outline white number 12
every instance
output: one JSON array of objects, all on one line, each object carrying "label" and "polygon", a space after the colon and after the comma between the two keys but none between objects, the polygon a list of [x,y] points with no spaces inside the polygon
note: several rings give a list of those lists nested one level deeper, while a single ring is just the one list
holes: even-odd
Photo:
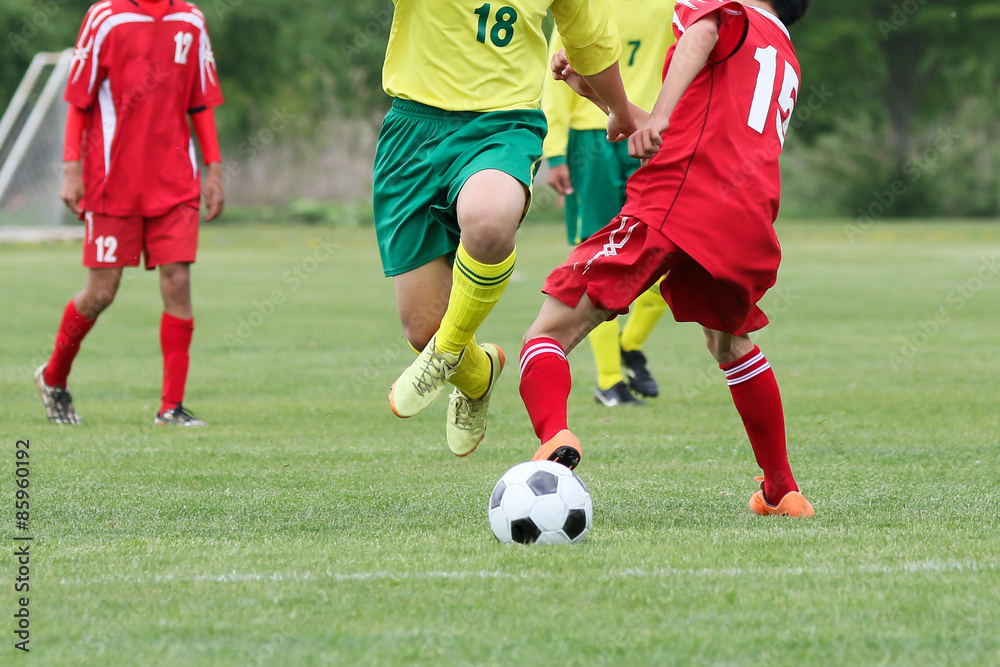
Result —
[{"label": "white number 12", "polygon": [[175,55],[175,63],[180,64],[187,64],[187,56],[193,42],[193,36],[191,33],[183,32],[178,32],[175,36],[174,40],[176,44]]},{"label": "white number 12", "polygon": [[[771,102],[777,71],[777,49],[771,45],[765,48],[758,48],[754,56],[760,66],[748,121],[748,126],[763,135],[771,110]],[[792,64],[785,61],[783,81],[778,99],[780,110],[788,115],[782,120],[782,113],[777,113],[776,126],[779,142],[783,145],[791,117],[799,84],[798,77]]]}]

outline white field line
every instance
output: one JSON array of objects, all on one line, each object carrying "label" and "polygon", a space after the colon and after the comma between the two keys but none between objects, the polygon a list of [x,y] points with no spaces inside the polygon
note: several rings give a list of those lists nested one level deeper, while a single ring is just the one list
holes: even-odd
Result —
[{"label": "white field line", "polygon": [[[524,580],[552,576],[545,572],[509,572],[481,570],[477,571],[438,571],[416,572],[381,571],[347,573],[302,571],[259,573],[234,571],[222,574],[111,575],[89,579],[61,579],[59,584],[71,586],[114,583],[137,584],[150,584],[196,582],[236,583],[249,582],[285,582],[322,581],[343,582],[387,580],[396,581],[491,579]],[[595,578],[599,580],[679,578],[688,577],[702,578],[808,576],[835,576],[963,572],[974,573],[999,570],[1000,564],[994,561],[950,561],[926,561],[896,564],[864,564],[852,567],[742,568],[700,568],[696,569],[668,568],[643,569],[637,568],[611,571]]]}]

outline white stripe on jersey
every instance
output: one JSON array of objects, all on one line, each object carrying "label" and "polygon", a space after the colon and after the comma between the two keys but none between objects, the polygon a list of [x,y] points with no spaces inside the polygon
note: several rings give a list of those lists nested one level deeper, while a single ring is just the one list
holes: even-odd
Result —
[{"label": "white stripe on jersey", "polygon": [[199,67],[201,79],[202,93],[206,91],[206,80],[213,85],[216,83],[215,78],[216,65],[205,23],[204,16],[200,11],[174,13],[163,17],[163,21],[179,21],[189,23],[199,30],[200,34],[199,47]]},{"label": "white stripe on jersey", "polygon": [[[608,243],[605,244],[602,250],[595,254],[586,264],[582,273],[585,274],[589,269],[594,261],[603,257],[612,257],[618,255],[617,251],[625,246],[629,240],[632,232],[642,222],[637,222],[627,229],[625,238],[620,241],[615,241],[615,235],[624,230],[629,220],[629,216],[624,216],[619,227],[610,234]],[[579,262],[574,265],[574,269],[578,266]]]},{"label": "white stripe on jersey", "polygon": [[104,155],[104,173],[106,179],[110,171],[111,150],[117,126],[117,116],[110,89],[110,84],[108,79],[104,79],[101,84],[98,94],[98,99],[101,113]]},{"label": "white stripe on jersey", "polygon": [[113,13],[109,2],[95,4],[91,10],[89,17],[82,31],[75,48],[69,71],[69,78],[71,83],[75,83],[85,69],[86,63],[94,42],[91,31],[99,26],[101,22]]},{"label": "white stripe on jersey", "polygon": [[93,47],[93,59],[90,83],[88,87],[88,93],[92,90],[96,82],[99,60],[99,55],[102,44],[111,30],[119,25],[131,23],[154,22],[154,17],[132,13],[122,13],[113,15],[102,23],[96,35]]},{"label": "white stripe on jersey", "polygon": [[756,6],[748,5],[747,6],[755,10],[763,16],[771,21],[780,28],[789,39],[791,39],[790,34],[787,28],[779,18],[767,11]]}]

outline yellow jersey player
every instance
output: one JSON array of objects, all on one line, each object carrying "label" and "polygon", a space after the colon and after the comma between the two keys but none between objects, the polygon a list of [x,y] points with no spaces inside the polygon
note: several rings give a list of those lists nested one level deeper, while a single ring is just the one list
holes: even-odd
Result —
[{"label": "yellow jersey player", "polygon": [[512,274],[515,258],[515,233],[529,205],[531,181],[541,157],[546,125],[540,106],[542,85],[548,71],[547,46],[542,24],[550,7],[572,65],[608,103],[607,133],[611,140],[625,139],[636,129],[617,64],[622,45],[608,0],[394,0],[395,8],[383,72],[383,87],[393,100],[379,136],[374,168],[373,199],[377,238],[385,276],[393,278],[398,310],[405,336],[419,355],[391,387],[389,405],[398,417],[412,417],[430,406],[450,382],[454,387],[447,411],[447,441],[456,456],[468,456],[484,438],[489,398],[505,361],[501,350],[493,344],[477,345],[475,333],[499,299]]},{"label": "yellow jersey player", "polygon": [[[575,245],[585,240],[617,216],[625,202],[625,185],[628,178],[640,165],[640,161],[629,156],[627,144],[610,144],[605,137],[606,116],[599,108],[577,94],[564,82],[548,77],[543,88],[542,107],[550,127],[544,143],[544,155],[549,167],[548,184],[564,196],[568,241]],[[598,377],[595,400],[609,407],[642,403],[632,392],[648,397],[658,396],[658,385],[649,370],[642,347],[667,308],[657,283],[637,298],[621,334],[617,322],[610,321],[597,326],[588,337],[594,354]],[[611,0],[620,32],[623,50],[619,62],[621,73],[629,99],[642,108],[652,108],[659,92],[666,53],[675,40],[671,28],[675,0]],[[563,49],[561,36],[555,31],[550,42],[550,57]]]}]

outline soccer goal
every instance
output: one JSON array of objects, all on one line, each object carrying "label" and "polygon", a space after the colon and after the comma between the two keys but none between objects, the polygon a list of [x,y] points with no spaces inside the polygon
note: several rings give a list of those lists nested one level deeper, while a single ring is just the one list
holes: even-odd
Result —
[{"label": "soccer goal", "polygon": [[29,236],[55,232],[61,226],[71,223],[74,219],[58,198],[62,175],[62,148],[67,106],[61,98],[74,50],[70,49],[59,53],[39,53],[34,56],[22,80],[0,120],[0,235],[9,236],[21,231]]}]

